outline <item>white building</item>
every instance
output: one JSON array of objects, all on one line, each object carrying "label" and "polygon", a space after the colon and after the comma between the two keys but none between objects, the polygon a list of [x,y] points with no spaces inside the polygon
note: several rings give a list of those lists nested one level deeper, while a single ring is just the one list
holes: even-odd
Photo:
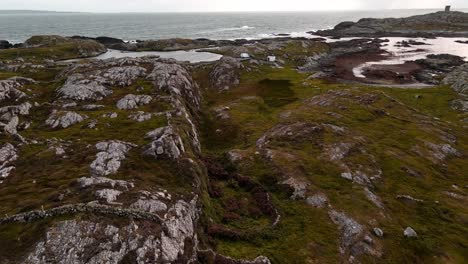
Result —
[{"label": "white building", "polygon": [[244,59],[246,59],[250,58],[250,55],[247,53],[241,53],[240,57]]},{"label": "white building", "polygon": [[276,62],[276,56],[267,56],[267,61],[270,62]]}]

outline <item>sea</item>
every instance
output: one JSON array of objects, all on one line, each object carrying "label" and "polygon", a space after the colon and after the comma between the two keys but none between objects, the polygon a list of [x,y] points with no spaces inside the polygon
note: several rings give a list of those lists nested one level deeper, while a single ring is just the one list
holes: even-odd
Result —
[{"label": "sea", "polygon": [[136,40],[180,38],[237,39],[257,39],[278,36],[278,34],[289,34],[294,37],[308,36],[307,32],[322,29],[328,29],[343,21],[356,21],[362,18],[372,17],[376,18],[391,17],[403,17],[439,11],[434,9],[409,9],[404,10],[393,10],[341,11],[294,12],[253,12],[231,13],[70,13],[26,11],[0,11],[0,40],[7,40],[13,43],[20,43],[34,35],[44,35],[53,34],[65,36],[72,36],[76,35],[93,37],[104,36],[116,37],[125,40]]}]

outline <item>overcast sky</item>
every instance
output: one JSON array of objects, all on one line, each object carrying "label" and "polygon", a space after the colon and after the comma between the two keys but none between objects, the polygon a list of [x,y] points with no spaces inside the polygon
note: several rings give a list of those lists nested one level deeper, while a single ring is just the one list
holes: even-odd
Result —
[{"label": "overcast sky", "polygon": [[190,11],[302,11],[325,10],[388,9],[393,9],[416,8],[420,9],[427,8],[441,8],[449,3],[456,8],[468,8],[468,0],[0,0],[0,10],[39,10],[72,11],[107,12],[171,12],[175,11],[179,12]]}]

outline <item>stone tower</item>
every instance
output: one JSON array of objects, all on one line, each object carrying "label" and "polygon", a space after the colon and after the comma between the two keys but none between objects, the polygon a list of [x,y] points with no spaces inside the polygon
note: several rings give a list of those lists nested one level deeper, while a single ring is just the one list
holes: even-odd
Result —
[{"label": "stone tower", "polygon": [[445,8],[445,12],[450,12],[451,6],[449,5],[448,4]]}]

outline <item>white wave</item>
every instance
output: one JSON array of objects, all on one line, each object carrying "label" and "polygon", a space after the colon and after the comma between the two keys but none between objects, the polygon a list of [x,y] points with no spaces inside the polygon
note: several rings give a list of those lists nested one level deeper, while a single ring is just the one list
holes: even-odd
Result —
[{"label": "white wave", "polygon": [[219,32],[234,31],[239,31],[246,30],[255,29],[255,27],[247,26],[243,26],[239,27],[223,28],[221,28],[207,31],[199,32],[197,33],[199,34],[206,34]]}]

